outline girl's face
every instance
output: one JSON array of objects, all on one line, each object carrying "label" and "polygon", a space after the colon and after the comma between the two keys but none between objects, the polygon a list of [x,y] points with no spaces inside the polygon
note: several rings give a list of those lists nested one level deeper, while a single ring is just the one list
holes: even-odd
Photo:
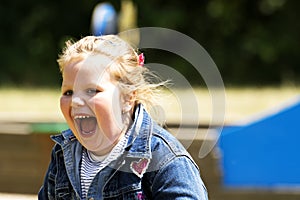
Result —
[{"label": "girl's face", "polygon": [[103,155],[109,152],[114,145],[119,141],[123,127],[122,122],[122,111],[123,99],[116,81],[112,80],[106,69],[111,60],[105,56],[101,56],[91,56],[85,59],[66,65],[63,71],[62,94],[60,101],[60,106],[63,114],[69,126],[81,144],[87,149],[98,155]]}]

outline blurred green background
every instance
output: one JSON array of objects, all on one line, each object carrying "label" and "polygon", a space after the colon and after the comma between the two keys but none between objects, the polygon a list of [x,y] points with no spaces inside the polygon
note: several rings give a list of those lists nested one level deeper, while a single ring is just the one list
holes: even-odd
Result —
[{"label": "blurred green background", "polygon": [[[138,0],[131,0],[136,9],[136,27],[143,27],[153,26],[173,29],[181,32],[191,37],[204,47],[218,66],[226,86],[239,85],[253,85],[257,86],[290,84],[294,85],[299,83],[300,69],[300,56],[298,56],[298,49],[300,42],[300,11],[300,1],[294,0],[233,0],[229,1],[219,0],[186,1],[178,0],[167,1],[161,0],[142,1]],[[56,59],[62,48],[66,39],[78,39],[91,33],[90,24],[93,8],[102,1],[94,0],[83,0],[79,1],[69,0],[58,1],[52,0],[29,0],[25,1],[9,0],[1,0],[0,7],[0,19],[1,35],[0,39],[1,61],[0,86],[56,87],[60,85],[60,77]],[[147,61],[162,63],[173,67],[184,75],[194,84],[200,84],[199,77],[192,74],[190,64],[169,52],[156,53],[151,50],[146,50]],[[127,0],[111,0],[110,2],[115,8],[119,13],[123,4]]]}]

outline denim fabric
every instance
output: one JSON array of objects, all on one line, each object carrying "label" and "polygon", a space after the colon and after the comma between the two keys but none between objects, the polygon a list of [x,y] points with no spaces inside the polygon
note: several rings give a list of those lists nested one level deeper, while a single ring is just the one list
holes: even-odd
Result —
[{"label": "denim fabric", "polygon": [[[134,121],[129,130],[129,138],[125,153],[97,174],[91,185],[87,195],[87,199],[108,200],[133,200],[154,199],[161,200],[188,199],[207,200],[208,198],[206,189],[200,177],[199,169],[185,149],[172,135],[152,121],[152,119],[144,109],[142,105],[138,105],[135,112]],[[51,161],[45,177],[44,183],[39,192],[38,199],[81,199],[79,168],[81,159],[82,147],[70,130],[66,130],[59,135],[51,137],[56,143],[52,151]]]}]

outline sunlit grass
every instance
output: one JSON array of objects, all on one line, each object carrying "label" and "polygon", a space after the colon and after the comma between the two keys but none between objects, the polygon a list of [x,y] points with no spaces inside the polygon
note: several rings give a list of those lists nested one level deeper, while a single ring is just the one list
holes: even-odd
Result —
[{"label": "sunlit grass", "polygon": [[[232,88],[226,88],[225,92],[226,98],[224,99],[215,96],[211,97],[207,89],[197,88],[193,90],[173,89],[164,93],[161,103],[164,116],[161,117],[169,122],[175,122],[179,120],[185,121],[192,121],[194,116],[193,112],[197,112],[202,122],[207,124],[211,120],[212,112],[212,108],[216,109],[216,114],[224,115],[224,113],[219,113],[217,109],[221,112],[223,108],[217,107],[224,105],[226,110],[225,117],[225,123],[231,123],[242,120],[270,109],[273,109],[294,98],[300,93],[300,87],[269,87],[257,88],[253,87],[239,88]],[[0,110],[0,121],[63,121],[59,106],[59,102],[60,92],[59,88],[55,89],[40,89],[0,88],[0,95],[1,99]],[[219,105],[213,104],[211,98],[220,98],[214,101]],[[195,100],[199,104],[195,105]],[[181,114],[184,112],[188,114]]]},{"label": "sunlit grass", "polygon": [[60,92],[57,88],[57,90],[53,89],[19,89],[9,88],[5,89],[1,88],[0,90],[1,100],[0,108],[1,112],[10,111],[27,111],[31,112],[36,111],[43,111],[47,112],[48,111],[52,111],[57,108]]},{"label": "sunlit grass", "polygon": [[0,95],[1,99],[0,108],[0,120],[9,121],[43,121],[47,121],[51,120],[58,121],[62,120],[59,108],[59,101],[60,91],[59,89],[39,88],[28,88],[24,89],[16,88],[0,88]]},{"label": "sunlit grass", "polygon": [[253,88],[232,88],[226,89],[227,102],[226,107],[226,117],[227,121],[239,121],[254,116],[258,116],[262,113],[277,109],[285,104],[290,101],[296,98],[300,93],[300,87],[285,87],[275,87]]},{"label": "sunlit grass", "polygon": [[[207,124],[211,122],[213,115],[220,115],[219,117],[224,119],[225,124],[238,123],[261,116],[261,114],[275,110],[297,97],[300,93],[300,87],[289,87],[265,87],[261,88],[249,87],[239,88],[235,87],[225,88],[225,100],[222,95],[222,91],[217,91],[213,90],[210,94],[207,89],[199,88],[194,89],[194,93],[196,96],[198,103],[198,109],[190,98],[194,98],[190,90],[175,90],[170,92],[176,94],[163,99],[163,104],[166,111],[166,118],[170,121],[177,121],[178,112],[193,112],[198,111],[200,120],[200,123]],[[189,120],[181,119],[185,122]],[[224,109],[226,113],[223,113]]]}]

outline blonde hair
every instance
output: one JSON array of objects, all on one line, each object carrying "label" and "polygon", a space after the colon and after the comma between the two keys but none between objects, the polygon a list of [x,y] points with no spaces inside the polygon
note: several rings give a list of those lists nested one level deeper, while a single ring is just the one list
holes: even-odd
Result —
[{"label": "blonde hair", "polygon": [[104,55],[110,58],[112,61],[108,67],[108,71],[114,80],[118,81],[121,91],[125,94],[130,94],[134,93],[135,100],[135,104],[142,103],[149,112],[157,103],[160,87],[165,85],[167,81],[162,81],[152,72],[146,67],[140,65],[138,53],[126,42],[116,35],[104,35],[102,36],[88,36],[83,38],[75,43],[70,40],[66,42],[66,46],[63,51],[58,60],[57,60],[62,73],[65,66],[75,60],[81,60],[86,58],[89,56]]}]

